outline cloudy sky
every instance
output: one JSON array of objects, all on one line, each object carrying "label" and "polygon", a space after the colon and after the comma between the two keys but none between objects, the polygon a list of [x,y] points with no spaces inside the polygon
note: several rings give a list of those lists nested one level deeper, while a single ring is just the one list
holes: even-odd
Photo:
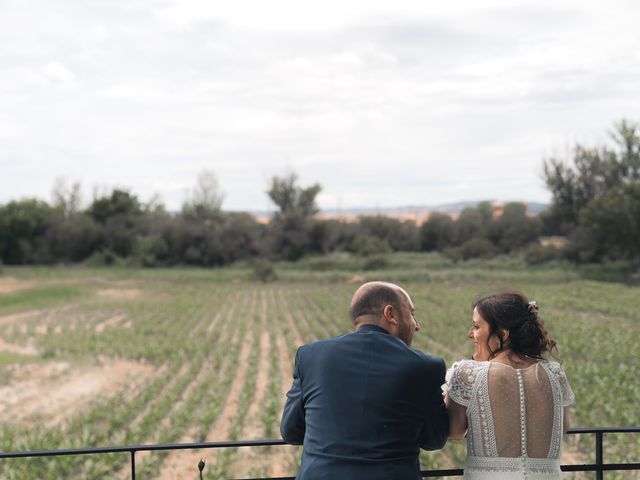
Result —
[{"label": "cloudy sky", "polygon": [[214,171],[225,194],[224,209],[271,209],[265,191],[272,176],[297,171],[302,185],[318,182],[324,187],[319,202],[324,209],[369,206],[427,205],[484,198],[549,201],[541,176],[542,158],[567,155],[576,142],[594,146],[607,141],[607,131],[621,118],[640,121],[640,3],[635,0],[504,0],[439,2],[394,0],[251,1],[171,0],[0,0],[0,202],[34,195],[48,200],[56,177],[81,182],[86,202],[94,191],[126,186],[145,202],[158,193],[169,209],[177,209],[203,169]]}]

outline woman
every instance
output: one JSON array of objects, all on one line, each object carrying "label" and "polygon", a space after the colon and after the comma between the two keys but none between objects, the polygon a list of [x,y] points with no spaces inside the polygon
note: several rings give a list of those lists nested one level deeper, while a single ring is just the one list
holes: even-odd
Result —
[{"label": "woman", "polygon": [[467,436],[467,458],[464,478],[474,480],[513,480],[517,479],[538,480],[561,479],[560,460],[562,437],[568,428],[568,406],[574,402],[574,395],[561,366],[557,363],[545,360],[543,356],[555,348],[555,343],[548,335],[538,314],[538,305],[517,292],[503,292],[482,297],[474,303],[472,325],[467,335],[473,340],[475,349],[473,360],[464,360],[455,364],[447,374],[447,392],[445,400],[449,412],[450,438],[461,439]]}]

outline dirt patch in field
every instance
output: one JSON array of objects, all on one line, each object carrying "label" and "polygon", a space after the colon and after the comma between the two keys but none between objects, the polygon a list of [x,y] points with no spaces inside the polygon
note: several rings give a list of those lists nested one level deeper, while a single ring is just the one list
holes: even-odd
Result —
[{"label": "dirt patch in field", "polygon": [[106,364],[87,367],[78,367],[65,362],[48,362],[44,364],[17,366],[13,368],[12,382],[5,386],[0,387],[0,422],[33,426],[37,425],[51,427],[65,423],[73,415],[87,407],[93,400],[113,395],[123,388],[130,388],[153,372],[152,366],[137,362],[122,360],[116,360]]},{"label": "dirt patch in field", "polygon": [[0,279],[0,294],[10,293],[31,288],[35,285],[35,282],[20,280],[16,279],[12,277],[8,277]]},{"label": "dirt patch in field", "polygon": [[100,323],[95,326],[95,332],[100,333],[108,327],[112,328],[117,326],[125,319],[125,315],[121,314],[112,317]]},{"label": "dirt patch in field", "polygon": [[38,310],[28,310],[30,311],[21,312],[9,315],[4,316],[0,316],[0,325],[7,325],[12,324],[18,322],[22,320],[29,319],[41,312]]},{"label": "dirt patch in field", "polygon": [[136,299],[142,296],[142,291],[138,289],[126,288],[128,289],[113,288],[108,289],[103,289],[98,291],[98,295],[109,299],[120,300],[129,300]]},{"label": "dirt patch in field", "polygon": [[37,349],[31,344],[24,345],[14,344],[8,343],[0,339],[0,352],[4,351],[5,352],[13,353],[23,355],[31,356],[35,356],[39,353]]},{"label": "dirt patch in field", "polygon": [[115,285],[119,287],[128,287],[140,285],[141,282],[139,280],[129,279],[123,279],[125,280],[120,280],[113,282],[113,285]]}]

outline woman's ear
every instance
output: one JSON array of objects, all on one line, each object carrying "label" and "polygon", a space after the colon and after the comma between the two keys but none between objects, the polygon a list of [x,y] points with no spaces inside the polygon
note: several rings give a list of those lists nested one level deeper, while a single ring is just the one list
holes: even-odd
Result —
[{"label": "woman's ear", "polygon": [[504,343],[506,343],[509,338],[510,334],[510,333],[508,329],[504,329],[500,331],[501,335],[501,336]]}]

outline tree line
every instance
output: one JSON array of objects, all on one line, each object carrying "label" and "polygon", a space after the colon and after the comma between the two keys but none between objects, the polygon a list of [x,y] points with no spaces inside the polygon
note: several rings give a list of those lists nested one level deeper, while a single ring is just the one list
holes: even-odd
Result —
[{"label": "tree line", "polygon": [[[637,260],[640,256],[640,139],[637,126],[622,120],[612,132],[613,146],[590,148],[576,145],[569,160],[550,158],[543,162],[543,177],[552,195],[551,206],[536,217],[529,215],[524,204],[515,202],[505,204],[500,215],[496,215],[492,203],[484,202],[463,210],[456,219],[447,214],[435,212],[422,224],[381,216],[364,216],[353,222],[317,219],[317,196],[321,190],[321,185],[300,186],[296,174],[272,177],[266,193],[278,209],[265,225],[248,213],[223,211],[223,196],[212,172],[203,172],[179,212],[170,213],[158,199],[145,203],[130,191],[120,188],[94,197],[86,208],[80,207],[80,185],[57,181],[51,203],[36,199],[15,200],[0,206],[0,259],[2,263],[16,265],[32,264],[85,263],[102,265],[125,264],[149,267],[181,265],[222,266],[241,260],[266,259],[296,260],[306,255],[344,251],[363,256],[378,255],[393,251],[438,251],[455,260],[494,256],[499,254],[522,253],[529,262],[537,263],[561,257],[580,262],[616,259]],[[568,240],[564,248],[540,246],[539,238],[543,236],[563,236]]]}]

